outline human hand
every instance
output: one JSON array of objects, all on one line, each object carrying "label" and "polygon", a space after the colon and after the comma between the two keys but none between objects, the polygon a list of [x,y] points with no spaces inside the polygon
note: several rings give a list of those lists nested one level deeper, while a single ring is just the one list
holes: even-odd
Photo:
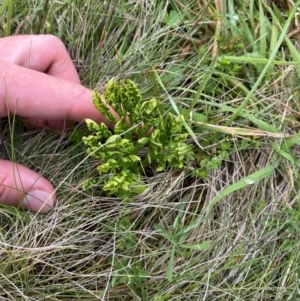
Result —
[{"label": "human hand", "polygon": [[[108,123],[95,108],[92,102],[92,91],[82,86],[75,68],[62,42],[53,35],[39,35],[37,36],[16,36],[0,39],[0,118],[14,114],[25,118],[36,126],[41,127],[49,127],[57,130],[62,129],[69,125],[69,121],[80,122],[86,118],[90,118],[98,123],[104,122]],[[54,187],[44,178],[35,172],[25,167],[12,162],[0,159],[0,203],[28,209],[36,212],[45,213],[52,209],[56,202],[56,195]]]}]

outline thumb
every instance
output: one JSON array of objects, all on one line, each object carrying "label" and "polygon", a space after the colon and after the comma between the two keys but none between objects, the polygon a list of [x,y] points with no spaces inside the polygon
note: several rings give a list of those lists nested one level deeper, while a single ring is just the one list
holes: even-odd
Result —
[{"label": "thumb", "polygon": [[53,186],[44,178],[37,173],[25,167],[9,161],[4,160],[0,160],[0,203],[22,208],[41,213],[45,213],[51,210],[55,204],[56,200],[56,195]]}]

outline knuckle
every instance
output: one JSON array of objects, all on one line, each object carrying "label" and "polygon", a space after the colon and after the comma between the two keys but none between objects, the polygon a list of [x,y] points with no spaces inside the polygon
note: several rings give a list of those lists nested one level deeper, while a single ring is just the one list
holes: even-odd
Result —
[{"label": "knuckle", "polygon": [[45,35],[38,36],[39,42],[38,42],[40,49],[44,49],[47,52],[51,51],[55,54],[59,54],[66,51],[66,49],[64,43],[57,37],[53,35],[49,34]]},{"label": "knuckle", "polygon": [[45,34],[47,35],[43,35],[41,36],[44,42],[46,42],[50,44],[57,45],[63,45],[62,41],[57,37],[55,35],[49,34]]}]

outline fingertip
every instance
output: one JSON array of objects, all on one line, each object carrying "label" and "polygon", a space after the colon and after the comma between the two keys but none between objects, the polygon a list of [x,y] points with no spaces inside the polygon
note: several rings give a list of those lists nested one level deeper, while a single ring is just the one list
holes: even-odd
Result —
[{"label": "fingertip", "polygon": [[50,211],[54,207],[57,200],[55,190],[51,183],[37,173],[25,167],[6,160],[0,160],[0,203],[41,213],[45,213]]},{"label": "fingertip", "polygon": [[55,205],[56,201],[56,198],[55,193],[51,193],[41,190],[37,189],[33,189],[28,192],[25,195],[22,201],[21,200],[21,205],[24,209],[40,213],[47,213],[52,210]]}]

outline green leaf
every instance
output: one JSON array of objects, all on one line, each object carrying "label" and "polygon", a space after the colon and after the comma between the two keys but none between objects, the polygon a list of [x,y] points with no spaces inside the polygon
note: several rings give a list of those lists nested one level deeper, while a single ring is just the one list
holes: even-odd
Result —
[{"label": "green leaf", "polygon": [[[129,80],[121,80],[117,82],[112,78],[107,84],[102,98],[102,96],[96,92],[93,93],[93,101],[98,110],[110,121],[115,123],[114,130],[110,131],[104,123],[99,125],[90,119],[86,120],[87,125],[92,134],[86,137],[83,137],[83,141],[87,148],[87,152],[93,157],[102,160],[97,169],[101,176],[96,179],[89,181],[90,186],[99,184],[108,195],[115,195],[123,199],[131,195],[139,194],[145,191],[146,185],[140,180],[141,174],[150,163],[155,163],[158,171],[164,171],[166,166],[181,169],[190,164],[190,160],[194,160],[195,156],[190,145],[184,143],[188,136],[184,128],[187,127],[182,114],[175,115],[171,113],[162,115],[162,106],[161,102],[153,98],[146,101],[142,101],[142,96],[135,83]],[[138,154],[140,149],[145,146],[149,147],[146,158],[142,161]],[[128,118],[131,125],[143,123],[143,126],[134,127],[128,131]],[[149,136],[148,133],[150,128],[155,128]],[[116,112],[117,119],[111,111],[112,109]],[[195,114],[196,118],[201,118],[203,116]],[[102,141],[106,138],[106,142]],[[85,184],[86,188],[89,184]]]},{"label": "green leaf", "polygon": [[128,158],[127,159],[132,163],[138,162],[142,160],[141,159],[139,156],[135,155],[130,155],[126,157]]},{"label": "green leaf", "polygon": [[250,114],[244,114],[244,117],[251,121],[252,122],[262,130],[270,132],[281,132],[277,128],[261,120]]},{"label": "green leaf", "polygon": [[93,132],[96,132],[96,136],[101,139],[103,138],[107,139],[108,138],[112,135],[110,131],[107,126],[103,123],[102,123],[99,125],[95,122],[92,120],[87,118],[85,121],[87,125],[89,130]]},{"label": "green leaf", "polygon": [[116,134],[120,134],[124,133],[127,129],[128,128],[126,122],[126,117],[122,116],[118,122],[116,123],[115,124],[114,129],[114,133]]},{"label": "green leaf", "polygon": [[152,148],[154,150],[158,150],[160,151],[163,147],[162,143],[160,142],[161,132],[159,129],[155,129],[151,134],[150,136],[149,143],[150,148]]},{"label": "green leaf", "polygon": [[175,251],[176,245],[174,244],[173,243],[170,256],[167,269],[167,279],[170,283],[172,281],[173,275],[174,262],[175,256]]},{"label": "green leaf", "polygon": [[289,49],[289,50],[294,62],[296,62],[296,67],[298,74],[299,77],[300,75],[300,55],[298,51],[295,46],[287,36],[285,36],[285,41]]},{"label": "green leaf", "polygon": [[100,127],[97,123],[92,120],[87,118],[85,121],[89,130],[92,131],[96,132],[100,130]]},{"label": "green leaf", "polygon": [[[142,98],[140,92],[134,82],[130,80],[116,82],[114,79],[111,79],[106,86],[106,89],[104,93],[104,98],[108,104],[112,107],[119,116],[124,118],[129,117],[131,124],[139,123],[141,120],[141,114],[140,110],[141,104],[141,100]],[[100,103],[101,109],[103,107]]]},{"label": "green leaf", "polygon": [[149,141],[149,137],[143,137],[137,140],[137,144],[141,147],[146,145]]},{"label": "green leaf", "polygon": [[119,166],[118,167],[118,162],[114,159],[108,159],[107,162],[104,163],[98,166],[97,169],[100,173],[107,173],[118,168]]},{"label": "green leaf", "polygon": [[300,132],[298,132],[298,133],[294,135],[294,136],[290,138],[286,138],[285,141],[288,148],[290,148],[294,146],[295,145],[300,145]]},{"label": "green leaf", "polygon": [[296,165],[296,162],[293,156],[285,150],[290,150],[284,145],[276,145],[276,144],[271,142],[271,144],[274,150],[278,153],[284,158],[290,162],[293,167]]},{"label": "green leaf", "polygon": [[184,248],[198,251],[203,251],[209,248],[211,244],[211,240],[207,240],[200,244],[180,244],[179,246]]},{"label": "green leaf", "polygon": [[168,233],[166,231],[162,226],[158,224],[154,224],[154,228],[158,233],[160,235],[165,238],[171,242],[173,242],[173,240],[172,236]]},{"label": "green leaf", "polygon": [[101,96],[98,92],[94,91],[93,90],[92,100],[95,106],[102,115],[109,121],[115,123],[117,120],[115,116],[114,116],[107,105],[102,102],[101,97]]},{"label": "green leaf", "polygon": [[164,20],[168,26],[173,27],[177,27],[177,25],[180,21],[181,19],[180,14],[173,10],[171,10],[170,13],[166,13],[164,17]]},{"label": "green leaf", "polygon": [[[207,122],[207,117],[203,114],[196,112],[192,111],[192,120],[199,122]],[[185,116],[185,114],[190,110],[183,108],[178,108],[178,110],[180,114],[181,115]]]},{"label": "green leaf", "polygon": [[145,124],[151,126],[155,122],[155,118],[157,114],[159,105],[160,105],[160,102],[155,99],[150,99],[150,100],[143,102],[140,108],[139,109],[140,112],[142,112],[142,118]]},{"label": "green leaf", "polygon": [[278,152],[281,156],[288,160],[292,165],[294,168],[296,164],[296,162],[292,155],[282,149],[279,149]]},{"label": "green leaf", "polygon": [[142,194],[147,188],[147,186],[146,185],[132,182],[131,186],[132,192],[133,194],[138,195]]}]

